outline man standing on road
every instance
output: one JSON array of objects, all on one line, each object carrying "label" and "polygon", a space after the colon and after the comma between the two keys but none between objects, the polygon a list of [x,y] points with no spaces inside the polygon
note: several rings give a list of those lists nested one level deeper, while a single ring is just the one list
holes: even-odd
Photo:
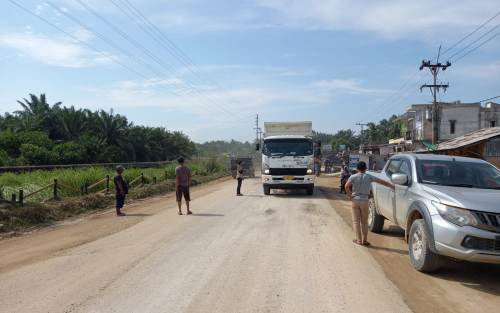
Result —
[{"label": "man standing on road", "polygon": [[114,178],[115,191],[116,201],[116,212],[117,216],[125,216],[126,214],[121,211],[124,205],[126,194],[128,194],[128,185],[125,181],[122,175],[124,171],[124,169],[121,165],[116,167],[116,171],[117,175]]},{"label": "man standing on road", "polygon": [[181,204],[182,206],[182,199],[183,195],[186,203],[187,211],[188,215],[192,214],[190,207],[190,192],[189,188],[191,184],[191,179],[192,179],[190,171],[184,164],[184,158],[180,157],[178,160],[179,165],[177,166],[175,171],[176,173],[176,198],[178,205],[178,214],[182,216]]},{"label": "man standing on road", "polygon": [[321,145],[321,141],[316,141],[318,142],[314,143],[314,152],[313,150],[314,157],[314,161],[313,165],[314,171],[315,176],[319,177],[321,172],[321,162],[322,158]]},{"label": "man standing on road", "polygon": [[345,187],[347,192],[348,197],[352,202],[352,210],[353,228],[357,238],[353,240],[353,242],[360,245],[368,246],[369,242],[367,241],[368,231],[369,197],[371,184],[372,182],[379,183],[393,189],[395,188],[394,184],[385,181],[366,173],[367,167],[365,162],[362,161],[357,164],[358,173],[350,176]]},{"label": "man standing on road", "polygon": [[236,176],[237,182],[237,196],[243,196],[243,194],[241,194],[241,187],[243,179],[243,169],[242,162],[243,161],[239,160],[237,162]]}]

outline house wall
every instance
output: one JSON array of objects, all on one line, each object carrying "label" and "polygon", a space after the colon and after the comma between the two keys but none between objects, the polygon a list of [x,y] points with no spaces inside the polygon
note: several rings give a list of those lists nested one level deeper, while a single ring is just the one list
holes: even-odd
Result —
[{"label": "house wall", "polygon": [[[470,105],[446,105],[442,106],[440,114],[441,119],[440,128],[440,141],[442,141],[458,137],[480,129],[481,125],[480,121],[481,113],[481,108],[479,104],[472,104]],[[455,132],[451,133],[450,121],[455,121]]]},{"label": "house wall", "polygon": [[496,127],[500,126],[500,104],[494,103],[488,103],[483,109],[481,113],[481,126],[482,128],[486,128],[491,127],[491,121],[495,121]]}]

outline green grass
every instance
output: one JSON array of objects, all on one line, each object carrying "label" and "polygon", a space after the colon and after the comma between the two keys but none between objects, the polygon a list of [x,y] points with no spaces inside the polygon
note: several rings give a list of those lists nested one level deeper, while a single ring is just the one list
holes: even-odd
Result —
[{"label": "green grass", "polygon": [[[5,198],[9,200],[12,193],[18,194],[19,189],[23,189],[26,194],[49,184],[56,178],[61,182],[62,186],[60,193],[60,199],[56,201],[51,200],[53,190],[48,190],[26,199],[24,207],[0,204],[0,233],[5,232],[23,230],[34,226],[47,225],[77,215],[104,209],[113,204],[114,200],[113,186],[111,181],[111,194],[98,193],[94,192],[80,197],[80,186],[85,183],[92,184],[109,175],[113,177],[114,173],[112,169],[100,168],[92,168],[72,170],[36,171],[31,173],[15,174],[10,173],[0,175],[0,188]],[[144,198],[173,191],[175,187],[175,170],[176,164],[170,164],[160,168],[141,169],[137,168],[126,169],[125,178],[130,181],[144,173],[146,185],[134,184],[130,190],[127,201]],[[186,165],[191,169],[193,176],[193,186],[229,175],[225,161],[207,160],[198,162],[190,162]],[[92,191],[101,191],[106,187],[104,182]],[[157,177],[157,184],[152,184],[153,177]]]},{"label": "green grass", "polygon": [[[101,180],[106,178],[106,174],[110,176],[110,187],[111,191],[114,189],[113,180],[115,173],[112,168],[95,167],[83,169],[61,169],[49,171],[45,170],[35,171],[28,173],[17,174],[13,173],[0,174],[0,195],[5,199],[11,199],[11,195],[15,193],[17,197],[21,188],[26,195],[52,183],[57,178],[60,187],[59,196],[63,198],[68,197],[72,197],[80,195],[80,189],[82,185],[86,184],[90,186]],[[156,177],[158,183],[167,180],[175,179],[175,171],[176,163],[172,163],[159,168],[134,168],[126,169],[124,175],[126,180],[130,182],[139,176],[144,173],[145,183],[152,183],[154,177]],[[226,164],[220,161],[209,159],[208,160],[186,163],[194,176],[205,176],[211,174],[225,172],[227,168]],[[32,196],[25,199],[25,202],[29,202],[38,203],[43,202],[51,198],[53,192],[51,187],[49,189]],[[89,194],[106,189],[106,181],[89,190]],[[131,187],[137,186],[138,182]]]}]

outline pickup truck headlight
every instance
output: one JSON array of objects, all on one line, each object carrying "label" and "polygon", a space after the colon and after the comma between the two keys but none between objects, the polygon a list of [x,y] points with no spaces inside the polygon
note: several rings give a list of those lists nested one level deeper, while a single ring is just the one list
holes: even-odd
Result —
[{"label": "pickup truck headlight", "polygon": [[443,204],[439,202],[432,201],[432,203],[437,209],[440,215],[446,220],[450,222],[459,226],[476,226],[478,223],[474,216],[469,210],[451,206]]},{"label": "pickup truck headlight", "polygon": [[270,170],[269,169],[265,169],[264,172],[264,174],[269,174],[270,172]]},{"label": "pickup truck headlight", "polygon": [[307,174],[313,174],[313,170],[311,169],[307,169]]}]

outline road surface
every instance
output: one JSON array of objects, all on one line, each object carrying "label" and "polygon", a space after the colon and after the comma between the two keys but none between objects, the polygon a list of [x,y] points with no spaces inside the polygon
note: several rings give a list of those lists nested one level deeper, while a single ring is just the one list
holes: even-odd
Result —
[{"label": "road surface", "polygon": [[411,312],[398,289],[387,277],[368,249],[352,244],[352,232],[320,190],[313,197],[297,194],[283,194],[264,196],[258,179],[244,180],[243,197],[235,197],[234,181],[224,181],[194,190],[193,216],[178,216],[171,195],[139,202],[128,208],[131,217],[115,218],[111,212],[82,219],[23,237],[0,241],[0,310],[6,312],[244,312]]}]

